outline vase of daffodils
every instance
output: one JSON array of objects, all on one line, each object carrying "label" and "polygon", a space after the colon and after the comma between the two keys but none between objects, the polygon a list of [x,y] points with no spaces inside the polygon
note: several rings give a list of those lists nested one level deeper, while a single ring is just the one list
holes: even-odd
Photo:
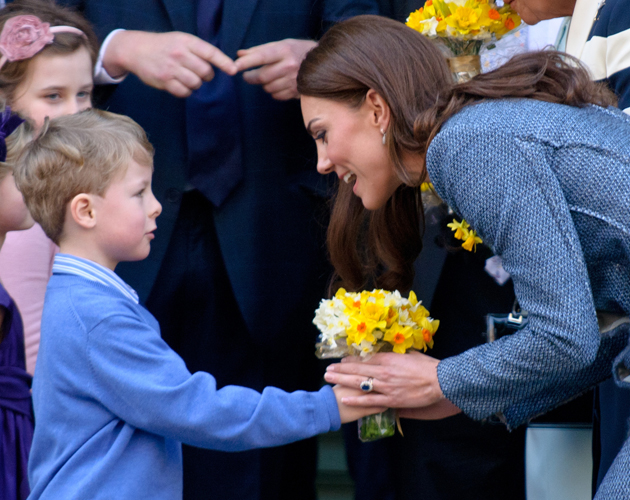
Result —
[{"label": "vase of daffodils", "polygon": [[484,43],[499,39],[506,34],[516,29],[521,23],[520,17],[508,6],[498,7],[493,0],[455,0],[451,1],[437,0],[427,0],[422,7],[410,14],[406,25],[428,37],[441,43],[448,53],[448,62],[456,83],[461,83],[469,80],[481,71],[480,57],[479,53]]}]

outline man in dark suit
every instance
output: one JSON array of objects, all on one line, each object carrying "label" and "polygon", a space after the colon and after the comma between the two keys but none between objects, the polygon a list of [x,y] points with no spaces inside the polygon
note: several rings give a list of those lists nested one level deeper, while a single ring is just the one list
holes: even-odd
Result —
[{"label": "man in dark suit", "polygon": [[[323,244],[326,187],[314,169],[314,146],[303,126],[294,81],[302,57],[326,27],[344,17],[377,11],[373,0],[106,0],[66,0],[86,14],[103,40],[113,29],[127,29],[112,36],[104,52],[103,66],[111,76],[130,75],[112,91],[102,105],[111,111],[129,115],[145,128],[156,150],[153,189],[163,208],[158,231],[149,259],[117,268],[161,323],[163,336],[184,359],[191,371],[204,370],[214,374],[218,385],[238,384],[261,390],[270,384],[287,390],[316,389],[322,379],[314,354],[315,331],[311,321],[329,275]],[[184,498],[189,499],[315,499],[316,441],[310,440],[284,447],[230,454],[184,447]]]}]

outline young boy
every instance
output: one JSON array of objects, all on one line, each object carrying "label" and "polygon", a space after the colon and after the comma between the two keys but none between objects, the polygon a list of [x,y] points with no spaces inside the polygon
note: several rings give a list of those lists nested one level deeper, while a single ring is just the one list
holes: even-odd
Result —
[{"label": "young boy", "polygon": [[204,371],[191,375],[182,360],[162,341],[156,320],[139,304],[135,292],[113,272],[119,262],[147,258],[161,207],[151,191],[152,149],[142,129],[129,118],[97,110],[90,110],[52,120],[45,131],[27,147],[16,169],[16,179],[33,217],[61,250],[55,261],[44,307],[41,344],[33,387],[36,426],[29,464],[32,499],[179,499],[182,494],[181,443],[227,451],[280,445],[339,428],[341,423],[381,409],[346,408],[340,403],[341,389],[326,387],[315,393],[298,391],[290,394],[269,386],[261,393],[243,387],[227,386],[217,391],[215,379]]}]

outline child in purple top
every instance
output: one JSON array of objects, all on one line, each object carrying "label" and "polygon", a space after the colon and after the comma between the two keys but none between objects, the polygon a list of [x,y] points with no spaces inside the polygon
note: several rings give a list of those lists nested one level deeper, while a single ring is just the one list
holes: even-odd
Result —
[{"label": "child in purple top", "polygon": [[[33,435],[33,415],[30,391],[31,377],[26,371],[23,328],[20,312],[0,282],[0,427],[2,431],[0,442],[0,497],[4,500],[25,499],[30,492],[27,477],[27,461]],[[11,166],[14,154],[20,141],[11,141],[8,154],[4,138],[23,122],[7,109],[0,116],[0,249],[4,242],[7,232],[27,229],[33,225],[33,221],[16,186]],[[16,133],[14,137],[22,134]]]}]

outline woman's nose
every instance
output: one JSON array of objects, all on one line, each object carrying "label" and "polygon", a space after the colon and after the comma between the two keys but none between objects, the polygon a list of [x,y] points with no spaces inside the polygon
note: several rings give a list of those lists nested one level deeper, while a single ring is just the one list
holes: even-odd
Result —
[{"label": "woman's nose", "polygon": [[321,154],[318,158],[317,169],[319,173],[323,175],[330,174],[333,170],[334,164],[327,158],[329,157],[321,156]]}]

